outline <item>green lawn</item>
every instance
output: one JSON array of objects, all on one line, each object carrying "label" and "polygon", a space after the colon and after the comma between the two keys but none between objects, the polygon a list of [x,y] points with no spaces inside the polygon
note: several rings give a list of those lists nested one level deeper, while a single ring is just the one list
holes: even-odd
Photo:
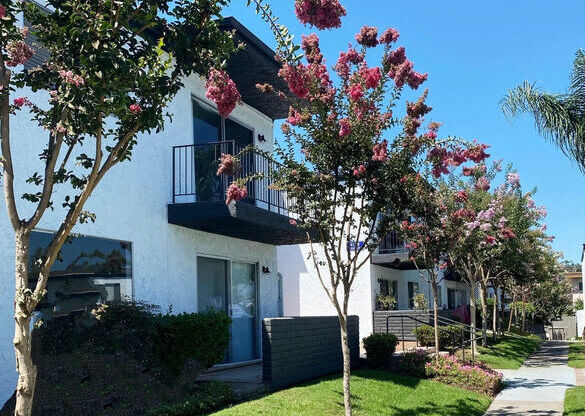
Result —
[{"label": "green lawn", "polygon": [[[352,379],[352,393],[355,416],[399,416],[482,416],[490,403],[490,397],[436,382],[409,377],[399,376],[388,372],[369,370],[359,370],[354,372]],[[342,382],[340,375],[311,382],[271,394],[259,399],[243,403],[212,414],[216,416],[249,416],[270,415],[287,416],[318,415],[331,416],[344,414],[343,407]]]},{"label": "green lawn", "polygon": [[585,387],[576,387],[568,389],[566,392],[565,401],[563,416],[585,416]]},{"label": "green lawn", "polygon": [[496,369],[519,369],[524,362],[537,348],[541,342],[540,338],[533,335],[527,336],[511,336],[505,335],[494,343],[485,348],[481,347],[478,348],[478,359],[485,362],[490,367]]},{"label": "green lawn", "polygon": [[571,343],[569,348],[568,365],[574,368],[585,368],[585,343]]}]

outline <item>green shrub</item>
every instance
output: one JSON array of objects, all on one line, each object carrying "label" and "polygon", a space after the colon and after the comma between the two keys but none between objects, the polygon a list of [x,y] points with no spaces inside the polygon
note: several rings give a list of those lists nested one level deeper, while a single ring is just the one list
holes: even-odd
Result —
[{"label": "green shrub", "polygon": [[363,344],[366,351],[367,358],[372,367],[377,368],[388,366],[392,359],[392,355],[394,354],[398,340],[396,336],[392,334],[373,334],[363,339]]},{"label": "green shrub", "polygon": [[197,313],[160,316],[157,323],[157,334],[154,345],[154,351],[157,357],[173,371],[177,373],[181,372],[187,360],[194,360],[204,368],[208,368],[222,360],[229,342],[229,328],[231,320],[224,311],[209,310],[203,313]]},{"label": "green shrub", "polygon": [[198,386],[187,400],[174,404],[159,407],[148,412],[147,416],[189,416],[202,415],[222,407],[229,403],[232,399],[233,394],[231,389],[228,384],[217,382],[212,382]]},{"label": "green shrub", "polygon": [[426,374],[426,364],[430,362],[431,360],[430,354],[426,351],[422,349],[418,349],[416,350],[403,353],[398,359],[398,367],[401,372],[407,375],[422,378],[424,378]]},{"label": "green shrub", "polygon": [[148,355],[152,355],[153,341],[156,334],[155,314],[159,311],[159,307],[144,302],[134,301],[123,301],[100,306],[94,313],[86,312],[76,315],[71,315],[50,319],[34,333],[40,338],[42,354],[57,355],[69,353],[76,351],[91,351],[97,353],[111,353],[122,351],[139,360],[145,359]]},{"label": "green shrub", "polygon": [[[439,326],[439,347],[442,348],[447,347],[460,346],[463,339],[466,335],[464,331],[464,326],[460,324],[453,324],[455,325]],[[434,327],[429,325],[421,325],[413,331],[418,341],[421,346],[434,346],[435,342]]]}]

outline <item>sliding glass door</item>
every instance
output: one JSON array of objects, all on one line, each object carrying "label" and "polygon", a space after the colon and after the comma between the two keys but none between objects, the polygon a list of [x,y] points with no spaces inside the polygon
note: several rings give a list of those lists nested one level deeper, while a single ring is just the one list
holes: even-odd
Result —
[{"label": "sliding glass door", "polygon": [[198,257],[197,261],[198,275],[198,309],[201,313],[210,307],[226,311],[232,319],[230,343],[226,356],[225,362],[238,362],[247,361],[259,358],[259,352],[257,326],[257,268],[255,264],[203,257]]}]

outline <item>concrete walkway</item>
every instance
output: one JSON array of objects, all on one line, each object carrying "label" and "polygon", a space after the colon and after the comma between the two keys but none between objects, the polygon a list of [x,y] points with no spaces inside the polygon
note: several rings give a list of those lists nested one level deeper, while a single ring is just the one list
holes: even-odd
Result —
[{"label": "concrete walkway", "polygon": [[565,392],[568,388],[576,385],[575,370],[567,366],[568,358],[569,343],[564,341],[547,341],[528,359],[519,370],[502,370],[506,387],[496,398],[485,415],[546,416],[561,416],[563,412]]}]

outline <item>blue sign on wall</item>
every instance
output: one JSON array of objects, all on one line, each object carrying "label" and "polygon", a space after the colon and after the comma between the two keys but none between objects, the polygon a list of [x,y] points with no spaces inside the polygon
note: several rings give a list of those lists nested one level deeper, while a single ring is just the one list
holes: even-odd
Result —
[{"label": "blue sign on wall", "polygon": [[363,247],[364,243],[364,241],[360,241],[356,243],[355,241],[351,241],[349,242],[348,243],[348,250],[351,251],[356,251]]}]

